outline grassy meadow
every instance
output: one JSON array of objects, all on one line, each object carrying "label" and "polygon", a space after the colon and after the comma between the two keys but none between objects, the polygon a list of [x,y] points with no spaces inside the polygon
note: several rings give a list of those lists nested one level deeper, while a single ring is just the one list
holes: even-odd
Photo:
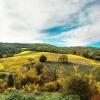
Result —
[{"label": "grassy meadow", "polygon": [[[21,69],[19,68],[22,68],[24,64],[28,63],[28,59],[31,58],[33,58],[34,61],[37,62],[39,61],[39,57],[42,55],[45,55],[48,59],[46,63],[52,68],[53,68],[58,65],[59,65],[58,60],[58,59],[61,54],[52,53],[48,52],[40,52],[28,51],[24,51],[18,54],[14,55],[14,57],[4,58],[0,59],[0,70],[5,71],[10,71],[15,72],[13,71],[17,72],[16,71]],[[70,63],[66,64],[61,63],[63,64],[59,64],[64,67],[67,72],[70,71],[72,71],[73,67],[76,66],[78,67],[80,71],[85,71],[87,72],[95,67],[99,67],[100,66],[100,62],[98,61],[93,60],[89,59],[79,56],[70,54],[66,54],[67,57],[68,55],[68,62]]]},{"label": "grassy meadow", "polygon": [[[42,52],[31,51],[27,50],[28,51],[23,51],[19,53],[14,55],[13,57],[1,58],[0,61],[0,77],[4,77],[0,79],[0,85],[1,85],[3,84],[4,88],[1,86],[1,96],[1,100],[5,100],[6,98],[11,96],[12,97],[12,95],[17,96],[15,95],[19,93],[18,97],[21,94],[30,96],[31,99],[28,99],[28,96],[25,100],[82,100],[84,99],[79,99],[75,93],[76,97],[72,94],[71,93],[69,97],[67,93],[66,97],[62,91],[63,85],[64,83],[65,85],[65,80],[70,78],[67,77],[74,75],[72,76],[84,77],[82,76],[88,77],[90,83],[95,85],[95,88],[96,86],[98,92],[100,92],[100,81],[98,78],[100,74],[95,74],[95,77],[94,75],[95,69],[100,70],[100,61],[93,60],[91,59],[85,58],[81,56],[70,54],[64,54],[67,58],[67,63],[63,63],[58,60],[61,55],[63,55],[63,54],[58,53]],[[34,69],[36,63],[36,68],[38,68],[37,66],[40,66],[41,68],[41,64],[39,65],[37,64],[40,63],[39,59],[41,55],[46,55],[44,56],[48,59],[44,62],[43,61],[43,65],[46,71],[44,73],[36,74],[36,72]],[[7,80],[7,76],[8,78],[10,73],[11,74],[12,73],[18,75],[11,80],[10,81],[18,80],[19,83],[12,83],[15,84],[9,87],[8,87],[6,82]],[[46,75],[47,80],[43,80],[42,86],[41,83],[39,83],[43,75],[45,76]],[[25,84],[23,86],[19,86],[21,85],[20,82],[19,81],[24,81]],[[58,86],[58,85],[62,87],[58,89],[58,90],[54,88]],[[19,91],[18,93],[12,94],[10,93],[15,91]],[[23,71],[24,68],[28,68],[26,67],[30,68],[25,71]],[[36,84],[34,80],[37,80],[37,83]],[[57,74],[55,80],[55,73]],[[18,100],[24,100],[19,98]],[[13,99],[8,99],[7,100],[14,100]],[[18,99],[14,99],[15,100],[17,100]],[[32,63],[33,65],[30,64]],[[8,95],[11,94],[10,96]],[[27,76],[27,80],[26,78]],[[38,80],[36,79],[40,79]],[[87,100],[89,100],[88,98]],[[17,76],[17,79],[16,78]],[[34,99],[33,98],[34,96]]]}]

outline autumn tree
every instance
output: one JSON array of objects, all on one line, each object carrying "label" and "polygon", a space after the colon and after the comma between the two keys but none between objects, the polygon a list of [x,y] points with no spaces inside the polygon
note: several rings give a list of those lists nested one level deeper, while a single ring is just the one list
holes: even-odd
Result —
[{"label": "autumn tree", "polygon": [[59,62],[64,63],[68,63],[68,57],[65,55],[61,55],[58,59]]}]

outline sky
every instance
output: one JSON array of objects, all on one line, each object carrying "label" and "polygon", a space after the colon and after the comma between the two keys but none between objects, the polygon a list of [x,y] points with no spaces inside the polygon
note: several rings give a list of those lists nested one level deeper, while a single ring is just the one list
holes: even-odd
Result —
[{"label": "sky", "polygon": [[87,46],[100,47],[100,0],[0,0],[0,42],[19,43],[45,43],[54,45],[59,46]]}]

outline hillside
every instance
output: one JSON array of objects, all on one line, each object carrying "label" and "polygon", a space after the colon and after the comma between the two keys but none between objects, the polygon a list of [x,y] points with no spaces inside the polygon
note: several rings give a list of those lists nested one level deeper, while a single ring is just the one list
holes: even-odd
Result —
[{"label": "hillside", "polygon": [[[14,55],[14,57],[4,58],[0,59],[0,69],[6,71],[13,71],[20,70],[20,68],[22,68],[25,63],[26,65],[29,61],[27,60],[30,58],[34,59],[34,63],[35,61],[36,63],[41,55],[45,55],[48,59],[47,59],[49,66],[53,66],[51,67],[55,66],[54,67],[59,64],[58,61],[58,59],[61,54],[52,53],[48,52],[40,52],[28,51],[24,51],[18,54]],[[68,68],[70,67],[71,70],[74,66],[79,66],[80,68],[81,69],[85,69],[86,67],[86,70],[91,69],[93,67],[98,67],[100,66],[100,62],[98,61],[93,60],[89,59],[79,56],[70,54],[66,54],[67,57],[68,55],[68,60],[69,64],[62,64],[62,66],[63,66],[69,70]],[[82,67],[83,65],[83,68]]]},{"label": "hillside", "polygon": [[[35,50],[32,49],[32,50],[26,47],[21,47],[17,53],[15,50],[12,56],[5,56],[0,58],[0,96],[1,100],[6,100],[7,97],[13,98],[13,96],[17,98],[21,97],[26,98],[33,98],[31,99],[24,99],[27,100],[45,100],[43,99],[50,100],[70,100],[71,97],[71,100],[80,100],[82,100],[78,98],[83,95],[80,94],[88,94],[86,88],[88,88],[88,86],[93,88],[93,90],[89,89],[89,92],[94,94],[95,91],[98,91],[99,95],[100,93],[100,61],[95,60],[90,58],[86,58],[82,55],[76,54],[74,51],[72,54],[72,51],[68,53],[66,53],[62,51],[61,50],[59,54],[59,50],[56,48],[57,49],[50,49],[43,45],[43,48],[42,46],[38,47],[37,45]],[[66,84],[72,85],[73,89],[77,94],[77,88],[79,89],[78,91],[82,93],[77,95],[75,95],[69,94],[71,95],[66,94],[67,93],[63,91],[67,91],[71,88],[67,89]],[[63,57],[68,60],[64,63],[59,61],[59,58],[63,56]],[[48,59],[44,62],[41,62],[40,59],[41,55],[42,57],[43,55]],[[47,52],[46,51],[49,50],[58,50],[58,51]],[[96,86],[96,90],[94,91],[94,85]],[[86,85],[87,84],[85,88],[84,87],[84,81]],[[9,51],[11,48],[8,49],[8,46],[5,50],[7,49]],[[75,78],[75,82],[74,80],[70,78]],[[13,50],[17,49],[16,48],[15,46]],[[64,50],[71,51],[69,50],[68,50],[64,48]],[[17,99],[20,100],[25,100],[23,99]],[[8,54],[6,55],[9,55],[9,52],[7,52]],[[64,92],[66,95],[63,95]],[[93,49],[94,51],[97,49]],[[87,50],[87,48],[84,49]],[[80,97],[82,98],[84,98],[84,97]],[[48,49],[43,49],[46,48]],[[97,51],[99,50],[98,48]],[[73,83],[68,83],[71,82]],[[91,95],[87,96],[88,97]]]},{"label": "hillside", "polygon": [[86,58],[88,58],[98,60],[100,61],[100,48],[85,47],[59,47],[47,44],[25,44],[11,43],[0,43],[0,58],[9,57],[13,56],[15,54],[19,53],[23,51],[29,50],[30,51],[47,52],[55,53],[66,54],[72,54],[82,56]]}]

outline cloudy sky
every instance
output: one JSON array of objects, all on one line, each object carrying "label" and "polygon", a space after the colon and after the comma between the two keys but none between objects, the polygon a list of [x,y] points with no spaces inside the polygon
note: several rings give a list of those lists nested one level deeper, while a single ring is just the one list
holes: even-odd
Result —
[{"label": "cloudy sky", "polygon": [[8,42],[27,43],[46,43],[55,45],[60,46],[91,46],[100,47],[100,0],[0,0],[0,42]]}]

